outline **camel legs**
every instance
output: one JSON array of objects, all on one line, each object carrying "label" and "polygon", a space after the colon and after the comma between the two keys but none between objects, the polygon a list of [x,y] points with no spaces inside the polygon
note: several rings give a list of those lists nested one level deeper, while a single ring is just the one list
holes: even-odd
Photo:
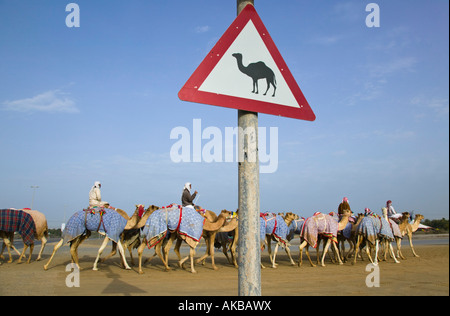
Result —
[{"label": "camel legs", "polygon": [[182,267],[185,261],[190,258],[191,266],[191,273],[197,273],[197,272],[194,267],[194,260],[195,252],[195,248],[191,247],[190,246],[190,251],[189,256],[186,257],[179,262],[180,267]]},{"label": "camel legs", "polygon": [[118,240],[117,247],[118,247],[119,253],[121,256],[122,261],[123,265],[126,270],[131,270],[131,269],[127,263],[125,253],[124,248],[122,244],[121,240]]},{"label": "camel legs", "polygon": [[266,241],[268,245],[268,249],[269,257],[271,262],[272,268],[276,268],[277,264],[275,262],[275,258],[272,254],[271,244],[271,240],[272,236],[270,235],[266,235]]},{"label": "camel legs", "polygon": [[138,259],[139,263],[138,265],[139,273],[142,274],[144,273],[142,269],[142,255],[144,250],[146,246],[146,242],[147,242],[146,238],[143,238],[142,242],[138,248]]},{"label": "camel legs", "polygon": [[[75,239],[71,244],[70,252],[72,257],[72,261],[76,264],[78,269],[81,270],[81,269],[78,263],[77,248],[81,243],[85,239],[91,234],[89,234],[80,238],[80,237]],[[64,240],[62,237],[59,242],[55,245],[51,256],[48,261],[44,266],[44,270],[47,270],[49,265],[51,262],[54,256],[58,250],[63,244]]]},{"label": "camel legs", "polygon": [[397,249],[397,258],[402,258],[400,259],[406,260],[406,259],[403,255],[401,251],[401,243],[402,239],[398,237],[395,237],[396,241]]},{"label": "camel legs", "polygon": [[276,89],[276,87],[273,81],[273,77],[272,80],[268,78],[266,78],[267,86],[267,88],[264,94],[265,96],[269,90],[271,83],[274,89],[274,91],[272,97],[275,97]]},{"label": "camel legs", "polygon": [[[102,253],[106,247],[108,243],[109,239],[106,235],[100,248],[99,249],[96,259],[94,263],[93,269],[94,271],[98,271],[98,269],[97,264],[99,260]],[[122,263],[125,269],[129,270],[131,269],[128,265],[126,259],[123,246],[122,247],[122,242],[119,240],[117,244],[118,249],[122,260]]]},{"label": "camel legs", "polygon": [[10,263],[14,260],[12,260],[11,250],[10,252],[11,247],[20,257],[21,254],[14,246],[12,243],[12,241],[10,241],[14,239],[12,239],[4,238],[3,241],[4,242],[2,248],[2,253],[5,246],[6,246],[8,252],[9,258],[8,263]]},{"label": "camel legs", "polygon": [[314,265],[310,257],[309,252],[309,246],[307,241],[306,240],[302,242],[299,247],[300,252],[299,255],[299,261],[298,266],[300,267],[302,264],[302,258],[303,250],[306,246],[306,253],[310,263],[312,267],[315,267],[317,265]]},{"label": "camel legs", "polygon": [[258,94],[258,80],[253,79],[253,89],[252,93]]},{"label": "camel legs", "polygon": [[235,229],[235,231],[232,243],[230,247],[231,254],[234,266],[237,268],[238,268],[236,253],[236,249],[238,242],[238,229]]},{"label": "camel legs", "polygon": [[[214,242],[216,234],[216,232],[209,234],[206,239],[205,237],[206,247],[206,251],[204,255],[200,258],[196,260],[197,265],[198,264],[203,261],[203,265],[204,263],[204,262],[208,256],[211,256],[212,264],[212,266],[214,270],[218,270],[218,268],[215,264],[214,255]],[[228,260],[229,260],[226,251],[224,252]]]},{"label": "camel legs", "polygon": [[353,266],[356,262],[356,261],[360,248],[359,248],[361,244],[363,241],[363,237],[362,235],[358,235],[356,239],[356,245],[354,246],[355,248],[354,257],[354,261],[353,259],[352,264]]},{"label": "camel legs", "polygon": [[44,270],[47,270],[49,265],[58,249],[59,249],[63,244],[64,239],[62,237],[59,242],[55,245],[51,256],[47,263],[47,264],[44,265]]},{"label": "camel legs", "polygon": [[106,247],[108,243],[109,239],[109,238],[105,236],[104,240],[98,251],[98,253],[96,259],[94,263],[93,269],[94,271],[98,271],[98,269],[97,264],[100,257],[103,251]]},{"label": "camel legs", "polygon": [[[292,266],[296,265],[291,255],[291,253],[289,247],[285,246],[287,247],[284,248],[290,260]],[[278,251],[279,243],[277,243],[274,250],[274,261],[275,263],[275,259]]]},{"label": "camel legs", "polygon": [[78,254],[77,252],[78,248],[84,240],[86,240],[91,234],[90,230],[89,232],[88,230],[85,235],[78,236],[78,237],[71,241],[70,247],[70,251],[72,259],[72,263],[75,263],[80,272],[81,271],[81,267],[79,265]]},{"label": "camel legs", "polygon": [[41,260],[41,256],[45,246],[47,242],[47,239],[44,235],[41,239],[41,247],[37,258],[36,261],[40,261]]},{"label": "camel legs", "polygon": [[24,247],[22,253],[19,258],[18,263],[21,263],[22,257],[25,257],[25,252],[28,247],[30,247],[29,256],[28,261],[27,259],[27,263],[30,263],[31,262],[31,258],[34,247],[34,243],[33,243],[29,246],[25,244],[24,243]]},{"label": "camel legs", "polygon": [[388,242],[389,250],[392,257],[394,259],[395,263],[400,263],[400,261],[398,261],[395,255],[393,247],[391,242]]},{"label": "camel legs", "polygon": [[333,244],[333,247],[335,251],[337,254],[339,264],[342,265],[343,263],[341,260],[340,256],[339,251],[337,248],[336,244],[334,242],[332,243],[331,239],[328,239],[326,245],[325,245],[321,261],[321,266],[325,267],[324,260],[327,253],[331,243]]},{"label": "camel legs", "polygon": [[373,260],[371,255],[372,254],[370,254],[373,247],[374,246],[372,246],[368,244],[366,247],[366,251],[367,255],[369,258],[370,262],[374,265],[378,265],[378,257],[379,245],[379,241],[380,240],[376,239],[375,244],[375,255]]},{"label": "camel legs", "polygon": [[409,242],[412,252],[415,257],[419,257],[420,256],[416,254],[413,246],[412,239],[412,233],[408,232],[407,234],[408,236]]},{"label": "camel legs", "polygon": [[102,263],[104,262],[115,255],[117,252],[117,243],[113,241],[112,244],[112,248],[110,254],[109,254],[105,257],[100,259],[101,264]]},{"label": "camel legs", "polygon": [[[144,250],[147,245],[147,239],[145,238],[144,237],[138,249],[138,257],[139,265],[138,269],[140,274],[144,274],[143,270],[142,269],[142,255]],[[159,257],[163,263],[165,267],[166,271],[169,271],[170,269],[167,264],[167,260],[164,259],[164,258],[161,252],[162,244],[160,241],[155,247],[155,252]],[[121,245],[119,245],[118,243],[119,248],[119,252],[120,250]],[[170,248],[171,243],[170,241],[169,248]],[[168,255],[166,255],[166,257],[168,260]],[[164,247],[164,252],[166,253],[165,249]],[[123,246],[122,248],[122,253],[123,251]],[[129,266],[128,269],[130,269]]]}]

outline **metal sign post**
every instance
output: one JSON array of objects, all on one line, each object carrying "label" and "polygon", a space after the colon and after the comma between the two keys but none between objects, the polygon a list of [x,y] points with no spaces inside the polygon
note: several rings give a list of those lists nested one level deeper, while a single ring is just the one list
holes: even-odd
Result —
[{"label": "metal sign post", "polygon": [[[314,121],[315,117],[313,112],[254,7],[254,0],[237,0],[237,17],[178,93],[180,100],[238,109],[238,143],[239,227],[239,284],[238,291],[240,296],[261,296],[261,271],[260,262],[261,258],[259,217],[260,211],[258,138],[258,113],[262,113],[305,120]],[[267,79],[266,93],[258,92],[258,79]],[[244,55],[246,66],[243,64]],[[268,89],[272,89],[267,96]]]},{"label": "metal sign post", "polygon": [[[238,281],[239,283],[238,292],[240,296],[261,296],[260,240],[259,223],[260,204],[259,181],[258,133],[258,115],[257,113],[238,110],[238,126],[239,132],[238,139],[239,157],[238,178],[239,192],[239,240],[238,245],[239,263]],[[246,5],[250,4],[254,5],[254,0],[237,0],[237,15],[239,15]]]}]

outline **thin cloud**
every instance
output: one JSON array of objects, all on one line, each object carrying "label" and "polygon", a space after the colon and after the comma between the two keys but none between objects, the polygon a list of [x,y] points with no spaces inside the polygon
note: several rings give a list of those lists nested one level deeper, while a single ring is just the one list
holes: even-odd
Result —
[{"label": "thin cloud", "polygon": [[7,111],[12,111],[25,113],[29,113],[29,114],[37,112],[54,113],[78,113],[79,109],[77,108],[74,100],[69,97],[67,93],[65,93],[60,90],[51,90],[35,96],[30,98],[21,99],[12,101],[3,101],[3,109]]},{"label": "thin cloud", "polygon": [[373,77],[380,78],[384,78],[393,74],[406,71],[409,72],[414,72],[414,67],[417,63],[417,59],[413,57],[406,57],[404,58],[399,58],[385,63],[381,63],[376,65],[371,65],[369,69],[370,73]]},{"label": "thin cloud", "polygon": [[342,36],[325,36],[323,37],[318,37],[314,39],[314,42],[318,44],[327,46],[328,45],[332,45],[338,43],[342,38]]},{"label": "thin cloud", "polygon": [[204,26],[197,26],[195,29],[196,33],[205,33],[209,31],[210,30],[210,26],[206,26],[208,25]]}]

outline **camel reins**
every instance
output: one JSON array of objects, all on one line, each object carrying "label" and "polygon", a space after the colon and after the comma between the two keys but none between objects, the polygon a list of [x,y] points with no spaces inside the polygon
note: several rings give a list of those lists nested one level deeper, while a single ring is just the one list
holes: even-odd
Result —
[{"label": "camel reins", "polygon": [[[100,218],[98,226],[96,232],[98,232],[99,231],[101,226],[103,225],[103,229],[106,234],[106,230],[103,219],[103,216],[105,212],[103,209],[100,209],[98,213],[99,215],[100,213]],[[88,230],[87,225],[87,217],[88,213],[91,215],[96,215],[95,210],[91,209],[85,209],[85,229]]]}]

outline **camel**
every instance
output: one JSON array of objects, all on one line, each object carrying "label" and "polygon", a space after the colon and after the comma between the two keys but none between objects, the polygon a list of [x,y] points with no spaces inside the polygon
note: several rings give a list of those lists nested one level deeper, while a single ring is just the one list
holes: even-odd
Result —
[{"label": "camel", "polygon": [[[196,273],[194,266],[194,261],[195,249],[202,235],[203,230],[210,231],[216,231],[223,226],[227,218],[231,217],[231,212],[223,210],[215,222],[211,222],[208,218],[205,218],[192,208],[173,204],[162,208],[150,215],[146,221],[143,233],[144,237],[138,249],[139,259],[139,273],[143,275],[142,264],[142,254],[146,245],[150,248],[156,246],[155,250],[163,263],[167,272],[170,270],[168,263],[168,252],[174,240],[177,239],[177,243],[174,249],[179,259],[179,266],[184,268],[184,263],[187,259],[191,258],[191,272]],[[183,240],[190,246],[190,255],[181,260],[179,249]],[[169,230],[171,235],[164,247],[164,256],[160,253],[161,243],[167,236]]]},{"label": "camel", "polygon": [[[238,220],[235,216],[228,222],[222,226],[216,231],[208,230],[204,228],[203,231],[203,235],[202,235],[205,240],[206,244],[206,251],[204,255],[200,258],[196,260],[197,264],[203,261],[203,266],[205,263],[205,261],[208,256],[211,256],[213,270],[219,270],[215,264],[214,257],[214,245],[217,233],[227,233],[236,230],[238,227]],[[224,251],[225,255],[230,263],[226,251]],[[217,218],[213,221],[217,221]]]},{"label": "camel", "polygon": [[[283,213],[279,213],[279,214],[284,220],[286,224],[288,227],[288,233],[286,236],[286,240],[289,242],[293,237],[294,236],[293,231],[290,226],[291,226],[291,223],[296,223],[294,222],[297,216],[293,212],[289,212],[285,214]],[[272,267],[275,268],[278,264],[274,263],[276,262],[276,256],[278,251],[278,247],[280,244],[280,242],[277,242],[277,243],[274,250],[273,259],[273,263]],[[284,248],[291,262],[291,265],[295,265],[295,262],[294,262],[290,253],[290,249],[286,246]],[[269,255],[270,255],[271,249],[271,239],[273,238],[268,238],[270,239],[267,239]]]},{"label": "camel", "polygon": [[[32,210],[27,208],[21,210],[28,214],[32,216],[34,222],[36,227],[35,239],[41,241],[41,247],[37,257],[36,262],[41,260],[42,253],[47,242],[48,238],[48,227],[46,218],[44,214],[36,210]],[[12,233],[10,239],[12,248],[20,255],[16,248],[12,245],[14,236]],[[1,256],[6,245],[4,242],[0,256]]]},{"label": "camel", "polygon": [[[356,230],[361,221],[365,214],[359,213],[356,218],[355,222],[349,222],[345,228],[338,235],[338,241],[339,241],[341,245],[340,249],[341,253],[341,257],[343,258],[344,262],[348,260],[349,257],[353,254],[355,250],[356,238]],[[345,241],[349,242],[350,248],[346,255],[345,254]]]},{"label": "camel", "polygon": [[[402,236],[403,236],[407,235],[409,240],[410,246],[414,257],[420,257],[416,253],[413,246],[412,241],[412,233],[416,231],[417,231],[418,228],[420,223],[424,218],[424,216],[420,214],[417,214],[412,225],[409,221],[410,214],[407,212],[403,212],[400,221],[399,226]],[[403,259],[405,259],[405,258],[401,252],[401,240],[397,240],[397,255]]]},{"label": "camel", "polygon": [[[191,273],[197,273],[194,267],[194,262],[193,258],[195,254],[195,247],[188,243],[186,238],[178,232],[172,236],[172,235],[164,249],[165,258],[169,259],[168,258],[168,253],[172,243],[175,238],[178,240],[174,248],[174,250],[177,255],[179,259],[179,266],[185,270],[184,263],[189,257],[191,261]],[[211,232],[218,231],[221,227],[225,225],[227,219],[231,218],[232,213],[226,210],[222,210],[215,222],[212,222],[207,219],[204,222],[203,227],[203,231]],[[181,243],[183,239],[190,247],[190,255],[182,259],[179,251]],[[232,224],[234,227],[237,223],[236,221],[236,224]]]},{"label": "camel", "polygon": [[[238,227],[236,228],[231,233],[231,234],[227,232],[219,232],[217,233],[215,238],[214,247],[218,249],[222,248],[222,251],[230,264],[236,266],[234,267],[238,268],[238,266],[236,258],[236,251],[235,253],[237,243],[236,239],[238,235]],[[228,251],[230,251],[231,255],[231,256],[228,255]]]},{"label": "camel", "polygon": [[35,223],[36,229],[36,233],[35,238],[40,241],[41,241],[41,247],[37,257],[36,261],[40,261],[41,260],[41,256],[48,239],[48,226],[46,218],[44,214],[36,210],[24,209],[23,210],[23,211],[31,215]]},{"label": "camel", "polygon": [[275,97],[276,89],[277,89],[276,84],[276,80],[274,72],[261,61],[254,63],[252,63],[247,66],[243,66],[243,58],[241,53],[235,53],[231,55],[236,58],[239,70],[243,73],[247,75],[252,78],[253,82],[253,88],[252,93],[258,94],[258,79],[266,79],[267,84],[267,88],[264,96],[266,95],[271,85],[273,86],[274,90],[272,97]]},{"label": "camel", "polygon": [[[12,258],[10,248],[11,248],[19,254],[19,258],[18,263],[20,263],[25,254],[26,249],[30,246],[30,252],[28,261],[26,262],[30,264],[32,252],[34,248],[34,239],[36,235],[36,229],[35,224],[31,216],[21,210],[13,209],[2,209],[0,212],[0,236],[4,241],[1,254],[0,255],[3,260],[2,254],[6,245],[9,256],[8,264],[12,262]],[[14,232],[21,234],[24,244],[24,248],[21,254],[12,244],[14,236]]]},{"label": "camel", "polygon": [[[382,217],[389,225],[393,236],[395,241],[396,240],[401,237],[395,235],[400,235],[399,226],[395,227],[397,224],[389,219],[387,213],[387,208],[382,208]],[[388,251],[390,251],[391,257],[394,259],[395,263],[400,263],[397,259],[395,255],[393,250],[392,243],[386,238],[383,239],[384,247],[384,253],[383,260],[387,262],[387,255]],[[398,232],[398,234],[395,233]]]},{"label": "camel", "polygon": [[[318,247],[317,241],[320,234],[328,239],[323,251],[320,265],[325,267],[324,260],[325,256],[333,239],[333,244],[335,252],[339,254],[336,244],[338,231],[344,229],[348,222],[348,219],[351,214],[351,210],[344,210],[340,221],[339,222],[331,216],[327,214],[323,214],[319,212],[316,213],[305,221],[301,235],[301,240],[303,240],[299,247],[300,253],[298,266],[302,266],[302,253],[304,248],[306,247],[306,253],[312,267],[315,267],[309,255],[309,244],[314,248]],[[339,255],[338,260],[339,264],[343,264]]]},{"label": "camel", "polygon": [[94,207],[77,212],[69,219],[67,223],[61,239],[54,247],[51,257],[44,266],[44,270],[47,270],[53,258],[57,251],[63,244],[66,239],[70,244],[70,251],[72,260],[76,265],[79,270],[81,270],[79,264],[77,251],[80,244],[90,236],[92,231],[96,231],[105,236],[104,240],[98,252],[93,268],[94,271],[98,270],[97,264],[103,251],[106,247],[109,240],[117,242],[123,265],[127,270],[131,269],[127,264],[122,244],[120,240],[120,236],[125,229],[131,229],[136,225],[138,215],[136,210],[131,219],[123,210],[98,207]]},{"label": "camel", "polygon": [[[271,242],[272,239],[284,247],[292,263],[294,262],[290,253],[289,245],[286,238],[289,232],[288,226],[283,218],[279,215],[272,213],[260,213],[260,246],[262,250],[267,242],[268,248],[269,256],[271,263],[272,268],[276,268],[276,264],[272,255]],[[261,268],[265,268],[261,261]],[[293,217],[289,220],[292,221]]]},{"label": "camel", "polygon": [[[121,235],[121,241],[123,246],[128,249],[130,256],[130,264],[134,267],[134,259],[132,254],[132,250],[138,248],[141,243],[140,236],[140,228],[145,224],[145,220],[156,210],[160,208],[152,204],[145,211],[145,205],[141,204],[136,205],[135,213],[137,212],[138,216],[133,217],[133,219],[130,223],[129,227],[134,226],[130,229],[125,229]],[[105,261],[113,256],[117,253],[117,243],[113,241],[112,244],[112,249],[110,254],[101,260],[101,262],[105,262]],[[142,226],[138,227],[138,223],[140,222],[142,218],[144,218]]]},{"label": "camel", "polygon": [[[389,247],[390,244],[394,239],[393,233],[389,223],[384,218],[374,215],[366,214],[359,224],[357,228],[357,242],[356,242],[354,259],[352,264],[355,264],[360,247],[363,242],[366,242],[366,252],[370,260],[373,265],[378,265],[378,257],[379,245],[380,241],[383,242],[388,243],[387,246],[391,251],[392,255],[394,255],[392,246]],[[375,248],[375,255],[373,260],[369,252]],[[395,263],[399,263],[395,256],[394,257]]]},{"label": "camel", "polygon": [[18,263],[21,263],[22,258],[25,257],[25,253],[28,247],[30,247],[29,256],[27,263],[31,263],[31,258],[34,247],[34,240],[36,233],[36,226],[33,219],[31,215],[21,210],[11,209],[2,209],[0,212],[0,237],[3,238],[4,245],[6,245],[9,256],[8,264],[12,262],[12,258],[10,250],[11,247],[18,253],[17,249],[12,245],[13,235],[14,237],[14,232],[18,232],[22,237],[24,243],[24,247],[22,252],[19,257]]}]

